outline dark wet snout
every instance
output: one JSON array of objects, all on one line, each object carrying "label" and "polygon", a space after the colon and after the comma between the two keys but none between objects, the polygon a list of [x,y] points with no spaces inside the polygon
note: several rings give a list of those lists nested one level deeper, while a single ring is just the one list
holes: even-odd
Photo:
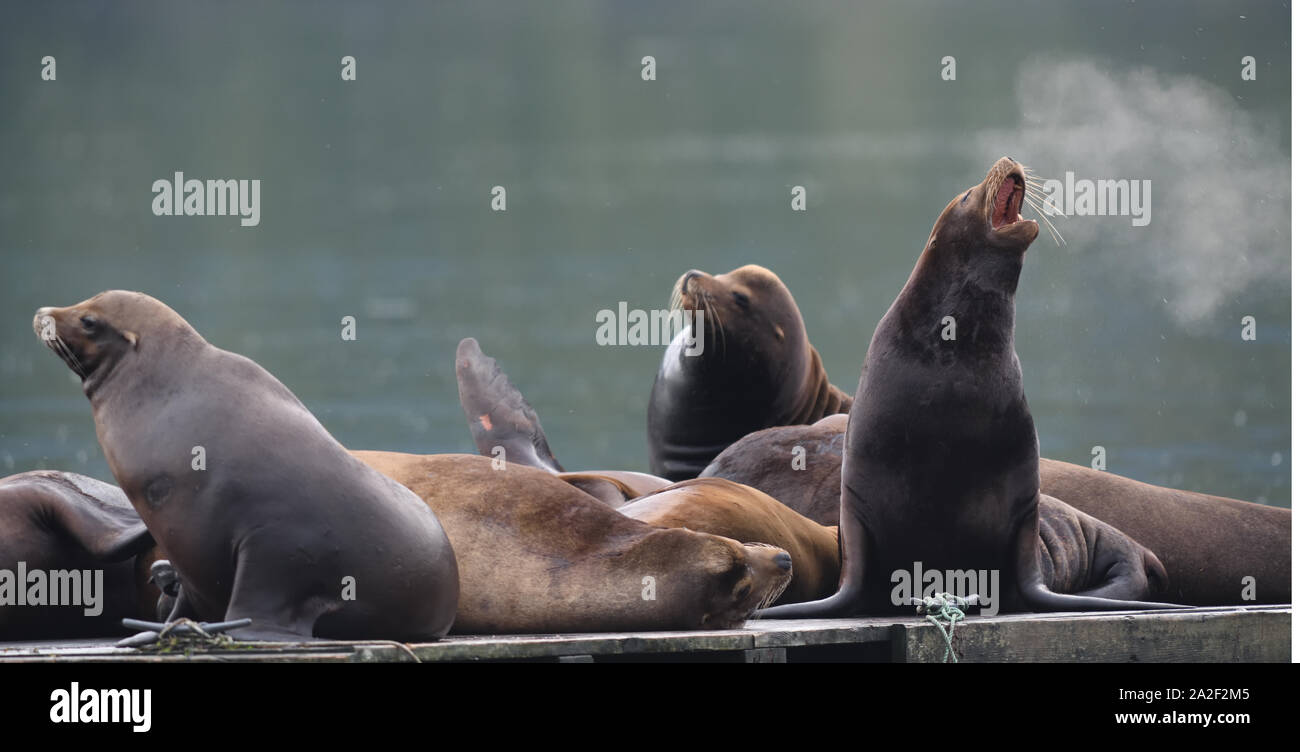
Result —
[{"label": "dark wet snout", "polygon": [[692,280],[705,276],[705,273],[698,270],[692,269],[683,275],[680,288],[682,294],[689,294],[689,285]]},{"label": "dark wet snout", "polygon": [[783,551],[783,552],[776,554],[773,558],[773,563],[783,571],[790,571],[792,568],[792,560],[789,554]]}]

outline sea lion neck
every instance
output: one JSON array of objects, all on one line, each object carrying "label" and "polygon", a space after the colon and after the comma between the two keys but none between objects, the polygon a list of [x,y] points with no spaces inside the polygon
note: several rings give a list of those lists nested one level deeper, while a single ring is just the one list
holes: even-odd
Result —
[{"label": "sea lion neck", "polygon": [[[101,363],[83,379],[82,390],[95,409],[111,398],[123,387],[139,378],[147,378],[150,385],[156,390],[163,390],[180,379],[186,379],[198,363],[208,343],[190,326],[167,323],[155,330],[146,332],[134,349],[120,352]],[[167,368],[158,368],[160,362],[169,364]]]},{"label": "sea lion neck", "polygon": [[1014,354],[1015,295],[1025,254],[984,248],[968,243],[946,243],[932,239],[918,261],[909,279],[888,314],[896,317],[900,326],[895,331],[927,352],[932,352],[936,342],[945,342],[956,350],[968,353],[979,352],[985,356]]}]

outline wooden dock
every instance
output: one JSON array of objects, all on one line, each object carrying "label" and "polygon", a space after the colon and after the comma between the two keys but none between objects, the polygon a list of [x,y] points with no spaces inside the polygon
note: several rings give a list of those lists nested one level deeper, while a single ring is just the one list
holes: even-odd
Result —
[{"label": "wooden dock", "polygon": [[[438,642],[411,644],[380,642],[244,643],[221,647],[189,647],[169,652],[115,647],[111,639],[0,643],[0,662],[645,662],[941,662],[946,647],[937,627],[919,617],[812,620],[752,620],[739,630],[544,635],[453,636]],[[1145,611],[998,615],[994,617],[969,616],[956,627],[954,646],[961,662],[1286,662],[1291,660],[1291,605],[1200,608],[1176,611]]]}]

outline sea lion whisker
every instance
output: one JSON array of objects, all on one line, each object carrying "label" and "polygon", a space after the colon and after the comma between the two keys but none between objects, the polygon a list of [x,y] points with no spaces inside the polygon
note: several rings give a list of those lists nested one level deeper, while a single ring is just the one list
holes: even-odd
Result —
[{"label": "sea lion whisker", "polygon": [[56,350],[81,378],[85,379],[87,374],[84,368],[69,346],[56,334],[52,341],[56,347]]},{"label": "sea lion whisker", "polygon": [[1048,228],[1051,235],[1055,243],[1059,246],[1065,245],[1066,242],[1059,230],[1055,226],[1049,217],[1049,213],[1041,206],[1034,203],[1027,196],[1025,201],[1040,217]]},{"label": "sea lion whisker", "polygon": [[723,349],[723,359],[725,360],[726,352],[725,347],[726,347],[721,320],[714,306],[712,295],[706,292],[701,296],[701,302],[705,311],[706,317],[708,337],[715,338],[722,343]]},{"label": "sea lion whisker", "polygon": [[1046,200],[1041,198],[1026,196],[1025,201],[1041,218],[1053,236],[1054,242],[1059,246],[1065,244],[1063,235],[1052,221],[1050,217],[1055,212],[1049,211],[1046,207]]},{"label": "sea lion whisker", "polygon": [[1027,196],[1026,201],[1039,215],[1048,227],[1058,245],[1066,245],[1063,235],[1050,219],[1050,215],[1055,213],[1046,209],[1046,202],[1045,198],[1032,197],[1038,200],[1036,203]]},{"label": "sea lion whisker", "polygon": [[716,334],[714,335],[722,345],[722,350],[723,360],[726,361],[727,351],[725,333],[721,317],[713,303],[712,299],[710,299],[710,305],[715,326]]}]

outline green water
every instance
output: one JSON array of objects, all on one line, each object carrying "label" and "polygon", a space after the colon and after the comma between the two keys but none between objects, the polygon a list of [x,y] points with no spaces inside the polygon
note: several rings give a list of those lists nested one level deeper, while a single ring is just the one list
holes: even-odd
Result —
[{"label": "green water", "polygon": [[[459,338],[473,336],[502,363],[542,416],[556,454],[569,468],[646,468],[645,406],[661,350],[596,346],[597,310],[665,307],[672,282],[689,267],[720,273],[749,262],[773,268],[792,289],[833,382],[852,393],[871,331],[904,282],[940,209],[1007,153],[1044,175],[1152,180],[1152,223],[1137,229],[1124,218],[1061,217],[1063,248],[1043,233],[1030,251],[1018,294],[1017,345],[1044,455],[1087,464],[1092,446],[1105,446],[1108,469],[1147,481],[1290,506],[1290,11],[1276,3],[751,3],[125,3],[5,3],[0,22],[0,474],[51,466],[111,479],[95,438],[89,407],[66,368],[31,334],[31,313],[40,305],[68,305],[109,287],[141,289],[171,304],[214,344],[252,357],[285,382],[347,447],[424,452],[473,451],[456,398],[452,356]],[[261,224],[246,229],[233,217],[154,217],[150,185],[178,170],[190,177],[261,179]],[[791,186],[808,188],[807,212],[790,210]],[[357,57],[357,81],[340,80],[341,56]],[[491,187],[507,188],[507,212],[490,211]],[[41,81],[42,56],[57,58],[57,80]],[[342,317],[357,317],[357,340],[340,338]],[[955,57],[957,80],[940,80],[942,57]],[[656,56],[656,81],[641,80],[643,56]],[[1243,55],[1256,58],[1257,80],[1241,80]],[[1254,316],[1258,338],[1243,342],[1241,318]]]}]

